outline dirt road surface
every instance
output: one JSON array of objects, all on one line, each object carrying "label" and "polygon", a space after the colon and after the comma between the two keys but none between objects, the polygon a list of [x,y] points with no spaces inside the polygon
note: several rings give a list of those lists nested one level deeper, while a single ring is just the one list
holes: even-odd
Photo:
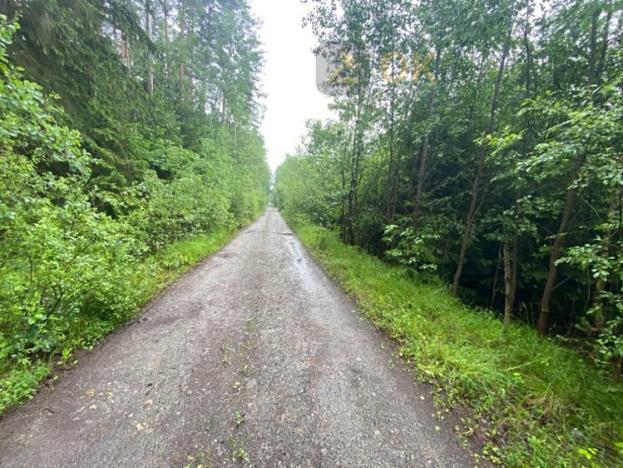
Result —
[{"label": "dirt road surface", "polygon": [[449,426],[434,419],[435,406],[396,357],[394,345],[358,314],[353,303],[313,262],[276,210],[270,208],[258,221],[240,233],[233,242],[192,271],[150,304],[141,318],[111,336],[93,352],[81,354],[79,363],[28,403],[4,416],[0,423],[0,466],[39,467],[75,467],[260,466],[264,467],[411,466],[463,467],[472,465],[471,459],[460,447]]}]

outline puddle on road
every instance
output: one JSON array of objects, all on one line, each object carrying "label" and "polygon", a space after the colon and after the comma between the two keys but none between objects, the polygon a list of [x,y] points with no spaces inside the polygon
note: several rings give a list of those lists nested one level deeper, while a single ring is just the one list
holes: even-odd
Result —
[{"label": "puddle on road", "polygon": [[308,261],[306,261],[305,253],[300,243],[295,239],[294,239],[287,242],[287,246],[292,258],[292,263],[298,274],[299,282],[301,284],[302,288],[312,294],[319,292],[319,286],[312,267]]}]

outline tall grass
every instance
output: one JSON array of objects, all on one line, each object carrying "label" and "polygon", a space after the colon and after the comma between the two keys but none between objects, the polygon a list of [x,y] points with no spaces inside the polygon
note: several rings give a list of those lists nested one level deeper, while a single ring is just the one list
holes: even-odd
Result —
[{"label": "tall grass", "polygon": [[460,408],[463,424],[458,430],[466,437],[476,436],[482,443],[482,452],[474,456],[509,466],[623,466],[623,384],[585,361],[580,355],[550,339],[539,339],[532,329],[518,323],[504,329],[498,318],[487,312],[469,308],[450,295],[446,286],[435,280],[415,280],[403,269],[392,267],[354,247],[344,245],[333,232],[310,224],[300,223],[294,226],[302,241],[312,254],[358,303],[363,314],[400,344],[400,353],[415,369],[417,378],[433,384],[440,409]]}]

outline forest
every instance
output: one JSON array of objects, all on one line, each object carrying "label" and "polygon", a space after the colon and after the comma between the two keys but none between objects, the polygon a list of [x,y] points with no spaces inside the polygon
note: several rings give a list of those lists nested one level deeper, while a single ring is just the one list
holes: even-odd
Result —
[{"label": "forest", "polygon": [[514,320],[533,325],[540,335],[564,335],[579,339],[596,360],[621,372],[623,363],[623,260],[621,230],[623,183],[623,19],[620,2],[600,1],[481,1],[417,2],[389,0],[372,2],[342,1],[338,10],[333,1],[318,1],[307,20],[335,66],[329,82],[339,120],[311,122],[299,153],[291,156],[278,170],[276,196],[284,211],[305,216],[312,222],[339,230],[342,240],[417,273],[439,276],[451,284],[451,293],[470,304],[497,311],[506,323]]},{"label": "forest", "polygon": [[623,3],[609,0],[499,1],[310,0],[305,24],[315,32],[318,54],[330,64],[323,90],[332,96],[335,118],[325,121],[311,120],[301,145],[277,170],[273,199],[305,244],[360,305],[365,314],[400,343],[401,353],[415,368],[420,379],[435,386],[448,408],[469,408],[465,433],[486,439],[484,454],[489,460],[509,466],[619,466],[623,452],[621,378],[623,366]]},{"label": "forest", "polygon": [[130,318],[166,281],[221,246],[237,228],[250,222],[266,207],[270,176],[258,127],[261,114],[258,74],[262,63],[256,24],[244,0],[191,1],[187,0],[3,0],[0,4],[0,344],[0,411],[33,394],[39,381],[48,375],[51,365],[72,362],[73,349],[87,347]]}]

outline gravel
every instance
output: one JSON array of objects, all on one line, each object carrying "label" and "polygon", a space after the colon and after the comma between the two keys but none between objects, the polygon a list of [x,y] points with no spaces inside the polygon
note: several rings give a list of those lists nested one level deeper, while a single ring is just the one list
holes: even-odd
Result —
[{"label": "gravel", "polygon": [[37,467],[160,466],[366,466],[467,466],[474,465],[445,421],[439,421],[426,388],[416,383],[395,354],[395,345],[359,315],[354,304],[310,258],[277,211],[271,208],[255,223],[240,233],[228,246],[202,263],[151,303],[140,318],[109,337],[94,352],[81,354],[79,363],[41,391],[33,400],[5,415],[0,422],[0,465]]}]

